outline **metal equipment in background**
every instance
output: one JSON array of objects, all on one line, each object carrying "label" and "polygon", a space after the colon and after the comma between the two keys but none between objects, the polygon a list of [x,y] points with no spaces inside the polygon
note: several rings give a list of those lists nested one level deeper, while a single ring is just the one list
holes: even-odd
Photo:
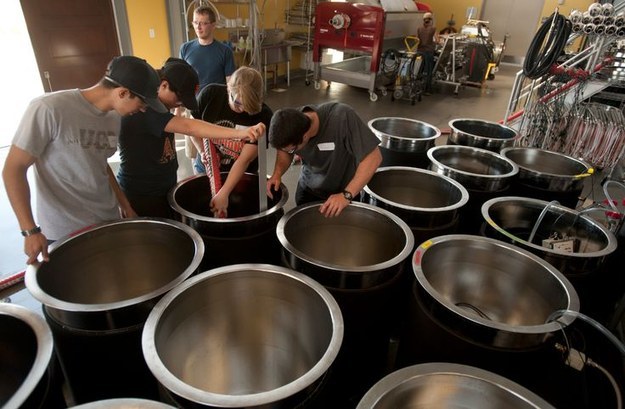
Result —
[{"label": "metal equipment in background", "polygon": [[[379,3],[369,0],[361,3],[345,3],[325,2],[317,5],[313,47],[314,79],[315,89],[321,89],[320,80],[333,81],[368,89],[371,101],[377,101],[376,89],[386,95],[386,86],[394,85],[394,79],[390,81],[379,73],[382,52],[387,49],[403,49],[403,41],[406,36],[415,33],[417,28],[421,23],[423,13],[419,11],[416,4],[410,0],[383,0]],[[332,49],[345,52],[349,56],[341,62],[321,64],[323,49]]]},{"label": "metal equipment in background", "polygon": [[444,42],[439,51],[433,72],[433,81],[448,84],[455,86],[454,93],[456,96],[460,87],[465,85],[482,87],[487,79],[493,79],[498,69],[505,47],[505,41],[497,43],[492,39],[492,34],[487,25],[487,21],[469,19],[461,29],[459,33],[450,34],[443,36]]},{"label": "metal equipment in background", "polygon": [[410,36],[406,36],[404,42],[406,47],[406,51],[399,51],[399,58],[398,69],[395,78],[395,83],[391,98],[392,102],[396,99],[404,99],[409,100],[413,106],[416,100],[421,101],[422,87],[421,75],[420,76],[423,59],[417,52],[419,41],[418,37]]}]

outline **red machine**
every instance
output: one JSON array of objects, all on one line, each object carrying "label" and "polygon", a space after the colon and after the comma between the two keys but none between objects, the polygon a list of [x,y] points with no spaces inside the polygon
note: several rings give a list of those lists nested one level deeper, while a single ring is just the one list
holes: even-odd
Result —
[{"label": "red machine", "polygon": [[[368,89],[372,101],[377,100],[376,88],[381,88],[377,76],[382,51],[390,47],[398,49],[403,48],[404,37],[415,33],[422,15],[413,1],[391,0],[382,3],[383,7],[361,3],[324,2],[317,4],[313,49],[315,89],[320,89],[320,79],[339,82]],[[346,59],[338,63],[321,65],[322,53],[325,48],[338,50],[358,56]]]}]

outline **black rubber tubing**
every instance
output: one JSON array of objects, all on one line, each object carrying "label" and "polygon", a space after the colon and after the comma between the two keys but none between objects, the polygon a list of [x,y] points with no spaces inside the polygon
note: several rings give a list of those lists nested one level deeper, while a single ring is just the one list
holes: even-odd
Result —
[{"label": "black rubber tubing", "polygon": [[[524,75],[531,79],[536,79],[546,74],[561,54],[565,46],[571,31],[571,23],[567,18],[558,13],[553,13],[541,26],[534,37],[528,49],[524,63],[523,70]],[[553,31],[550,31],[553,23]]]}]

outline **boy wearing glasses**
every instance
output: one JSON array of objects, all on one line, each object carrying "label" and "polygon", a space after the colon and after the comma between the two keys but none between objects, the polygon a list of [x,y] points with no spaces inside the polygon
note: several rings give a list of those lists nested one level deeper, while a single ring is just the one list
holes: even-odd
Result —
[{"label": "boy wearing glasses", "polygon": [[186,61],[197,71],[199,78],[200,90],[209,84],[213,83],[226,84],[227,79],[236,69],[233,52],[230,47],[214,38],[214,33],[216,21],[216,15],[214,10],[209,6],[200,6],[195,9],[193,13],[193,25],[197,38],[181,45],[180,50],[180,58]]},{"label": "boy wearing glasses", "polygon": [[[272,117],[272,110],[263,102],[264,94],[264,86],[261,74],[255,69],[248,67],[239,67],[229,79],[227,86],[219,84],[211,84],[203,89],[198,96],[198,108],[192,111],[193,117],[229,128],[246,127],[261,122],[268,128]],[[220,140],[204,140],[202,145],[195,141],[199,152],[205,152],[208,143],[214,144],[214,150],[218,156],[219,169],[214,169],[213,174],[217,175],[221,172],[228,172],[228,176],[217,194],[211,200],[211,210],[218,217],[226,217],[230,194],[245,172],[258,173],[258,145],[244,141]],[[197,173],[202,174],[206,172],[206,165],[211,165],[205,155],[201,155],[201,160],[196,160],[194,167]],[[259,143],[267,143],[265,140]]]},{"label": "boy wearing glasses", "polygon": [[178,164],[174,133],[190,135],[200,138],[236,138],[238,144],[243,139],[254,141],[265,132],[265,125],[257,121],[249,124],[250,128],[245,130],[219,126],[202,121],[174,115],[168,111],[182,106],[191,110],[197,110],[198,106],[195,95],[198,87],[198,76],[194,69],[183,60],[170,57],[159,71],[160,81],[158,88],[158,99],[169,110],[164,113],[149,109],[144,112],[123,119],[119,142],[121,163],[117,176],[118,182],[138,216],[173,218],[174,214],[168,202],[167,194],[177,182],[177,174]]},{"label": "boy wearing glasses", "polygon": [[268,194],[271,198],[271,191],[279,189],[281,178],[291,165],[294,153],[302,157],[302,166],[295,197],[296,205],[300,205],[315,201],[324,201],[319,211],[327,217],[338,216],[358,195],[374,174],[383,159],[378,147],[379,141],[372,132],[351,107],[342,103],[330,102],[317,105],[282,109],[275,112],[270,125],[268,134],[270,143],[277,151],[273,174],[267,183]]},{"label": "boy wearing glasses", "polygon": [[[144,111],[149,107],[157,111],[167,111],[157,98],[158,74],[145,60],[131,56],[114,57],[109,64],[103,78],[90,88],[65,90],[45,94],[31,101],[17,129],[3,169],[3,175],[6,191],[24,237],[24,248],[28,264],[33,264],[41,253],[44,260],[48,260],[48,240],[54,241],[88,225],[135,215],[128,201],[118,186],[107,159],[115,153],[122,117]],[[40,225],[36,225],[30,201],[31,197],[27,171],[33,164],[37,195],[36,211]]]}]

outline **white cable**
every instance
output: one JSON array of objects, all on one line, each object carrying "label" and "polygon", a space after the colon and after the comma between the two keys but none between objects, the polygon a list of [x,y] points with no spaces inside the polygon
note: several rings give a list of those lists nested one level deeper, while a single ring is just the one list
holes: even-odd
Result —
[{"label": "white cable", "polygon": [[543,219],[549,208],[555,205],[559,205],[559,202],[556,200],[550,202],[544,207],[536,221],[530,234],[528,241],[528,243],[532,243],[534,237],[537,231],[539,226]]},{"label": "white cable", "polygon": [[622,409],[622,397],[619,385],[618,384],[610,372],[600,365],[587,357],[586,364],[591,366],[597,369],[605,375],[608,379],[613,387],[616,399],[616,405],[617,409]]},{"label": "white cable", "polygon": [[618,340],[618,338],[597,321],[586,315],[582,313],[570,310],[558,310],[554,312],[546,319],[546,324],[566,315],[570,315],[577,319],[578,318],[586,322],[598,330],[610,340],[619,351],[624,358],[625,356],[625,347],[622,342]]},{"label": "white cable", "polygon": [[616,212],[620,214],[621,213],[613,202],[613,201],[608,191],[608,185],[612,184],[616,185],[624,190],[625,190],[625,185],[617,181],[613,180],[607,180],[603,185],[603,191],[605,196],[608,201],[608,203],[612,209]]}]

